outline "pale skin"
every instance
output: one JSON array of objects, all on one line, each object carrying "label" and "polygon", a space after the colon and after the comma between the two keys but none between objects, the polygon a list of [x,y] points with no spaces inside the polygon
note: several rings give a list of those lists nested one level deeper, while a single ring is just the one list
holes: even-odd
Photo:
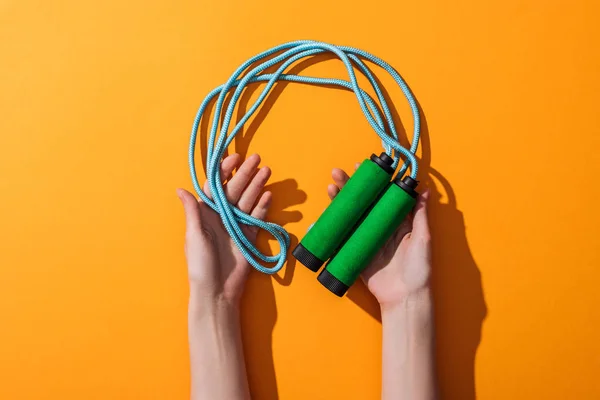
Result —
[{"label": "pale skin", "polygon": [[[185,190],[179,188],[177,193],[184,207],[186,222],[185,248],[190,288],[188,315],[188,327],[191,365],[191,400],[235,399],[250,399],[241,339],[239,303],[251,267],[238,250],[224,228],[218,214]],[[378,301],[381,307],[383,339],[382,400],[406,399],[411,400],[435,399],[433,312],[430,289],[431,259],[430,236],[427,218],[427,191],[419,197],[414,211],[383,248],[362,276],[368,288]],[[271,174],[269,167],[259,168],[260,159],[258,155],[249,156],[243,163],[238,153],[224,159],[221,165],[221,175],[228,200],[242,210],[259,219],[265,219],[271,202],[272,194],[263,190]],[[349,179],[348,173],[335,168],[332,172],[333,183],[326,189],[332,200]],[[246,227],[244,232],[251,241],[255,241],[257,230]],[[210,194],[205,184],[204,192]]]}]

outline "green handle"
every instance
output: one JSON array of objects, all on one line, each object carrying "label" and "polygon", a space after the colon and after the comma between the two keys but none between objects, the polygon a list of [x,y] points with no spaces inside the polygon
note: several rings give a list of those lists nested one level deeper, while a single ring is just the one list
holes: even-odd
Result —
[{"label": "green handle", "polygon": [[410,194],[396,182],[389,184],[387,189],[371,210],[367,214],[364,219],[331,260],[319,276],[319,281],[335,294],[341,297],[355,281],[399,226],[412,209],[416,203],[416,192],[409,188]]},{"label": "green handle", "polygon": [[361,217],[377,198],[389,183],[393,170],[391,166],[394,161],[383,152],[379,157],[374,155],[369,159],[365,160],[355,172],[339,193],[310,229],[292,253],[299,261],[313,271],[317,271],[325,261],[329,259],[350,233]]}]

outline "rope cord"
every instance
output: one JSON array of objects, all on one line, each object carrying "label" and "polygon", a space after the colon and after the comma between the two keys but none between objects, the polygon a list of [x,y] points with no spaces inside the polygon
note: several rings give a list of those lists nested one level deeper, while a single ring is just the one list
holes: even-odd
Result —
[{"label": "rope cord", "polygon": [[[289,235],[282,226],[255,218],[241,211],[227,201],[220,175],[220,164],[227,147],[231,144],[236,134],[259,107],[277,81],[285,81],[321,85],[331,85],[352,90],[355,94],[359,104],[370,125],[381,139],[386,153],[394,159],[393,167],[397,168],[401,154],[405,160],[398,173],[401,177],[410,166],[410,176],[415,179],[418,169],[417,161],[414,155],[418,146],[420,130],[420,121],[418,107],[408,87],[400,75],[386,62],[362,50],[313,41],[296,41],[283,44],[256,55],[241,65],[231,76],[226,83],[216,88],[209,93],[200,105],[193,124],[189,146],[189,166],[194,188],[200,199],[219,214],[226,230],[242,254],[255,269],[266,274],[274,274],[283,267],[290,244]],[[413,127],[413,140],[409,150],[400,144],[389,107],[374,76],[361,59],[368,60],[387,71],[400,87],[410,106],[414,122]],[[283,73],[288,67],[298,60],[325,52],[331,52],[340,59],[347,69],[349,80],[303,76]],[[206,162],[207,178],[212,201],[203,191],[198,181],[195,165],[195,150],[200,121],[210,101],[218,95],[210,131]],[[280,249],[279,253],[271,256],[263,254],[246,238],[239,224],[259,227],[267,231],[278,241]],[[234,109],[244,88],[249,84],[266,81],[266,85],[257,99],[233,128],[229,130]],[[382,116],[374,100],[369,94],[359,87],[355,73],[355,68],[362,72],[372,86],[384,115]],[[260,73],[267,69],[282,63],[274,73]],[[227,109],[223,110],[225,98],[233,90]],[[263,59],[267,59],[245,73],[250,66]],[[263,265],[263,263],[276,263],[271,267]],[[222,122],[219,129],[219,121],[222,117]]]}]

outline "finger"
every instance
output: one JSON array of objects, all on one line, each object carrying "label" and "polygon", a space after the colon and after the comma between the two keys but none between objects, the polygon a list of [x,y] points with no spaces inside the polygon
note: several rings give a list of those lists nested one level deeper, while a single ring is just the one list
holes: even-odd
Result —
[{"label": "finger", "polygon": [[[221,163],[220,172],[220,178],[221,182],[228,180],[231,176],[235,168],[239,166],[241,160],[241,156],[236,153],[230,155],[223,159]],[[203,188],[204,193],[210,198],[212,199],[208,184],[208,181],[206,181]]]},{"label": "finger", "polygon": [[225,187],[225,191],[228,201],[233,204],[236,204],[239,200],[244,190],[253,177],[260,162],[260,158],[256,153],[245,160],[238,169],[237,173],[231,178]]},{"label": "finger", "polygon": [[331,200],[340,192],[340,190],[338,186],[334,184],[329,184],[327,190],[328,195]]},{"label": "finger", "polygon": [[412,237],[418,237],[422,239],[430,239],[430,234],[427,215],[427,202],[430,194],[429,190],[427,190],[421,194],[418,199],[415,207],[413,221]]},{"label": "finger", "polygon": [[359,162],[355,163],[355,167],[354,165],[355,171],[358,170],[359,166],[360,168],[361,163],[357,163]]},{"label": "finger", "polygon": [[269,167],[264,167],[259,170],[245,189],[242,194],[237,204],[238,208],[242,211],[247,213],[251,211],[258,197],[269,179],[271,175],[271,171]]},{"label": "finger", "polygon": [[201,228],[200,205],[196,199],[192,194],[187,191],[183,189],[177,189],[177,194],[182,203],[183,204],[186,222],[186,234],[188,235],[195,234],[201,232]]},{"label": "finger", "polygon": [[338,168],[334,168],[332,171],[332,177],[334,181],[335,184],[341,189],[346,183],[350,178],[346,172]]},{"label": "finger", "polygon": [[266,218],[268,211],[272,201],[272,193],[269,191],[267,191],[262,194],[256,205],[252,211],[251,216],[258,219],[263,220]]}]

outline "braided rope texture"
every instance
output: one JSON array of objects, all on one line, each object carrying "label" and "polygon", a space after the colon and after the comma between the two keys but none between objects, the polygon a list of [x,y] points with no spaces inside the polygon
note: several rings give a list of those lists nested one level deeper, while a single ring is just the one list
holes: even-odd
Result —
[{"label": "braided rope texture", "polygon": [[[377,135],[381,138],[384,149],[394,160],[393,168],[397,168],[402,155],[404,160],[398,174],[402,175],[410,168],[410,176],[416,178],[418,166],[415,154],[418,146],[420,131],[420,120],[417,104],[405,81],[392,66],[376,56],[359,49],[306,40],[280,44],[249,59],[236,69],[227,82],[211,91],[202,102],[195,117],[190,138],[188,158],[190,172],[194,188],[200,199],[219,214],[226,230],[242,254],[255,269],[263,273],[272,274],[280,270],[285,263],[290,243],[289,235],[282,226],[252,217],[227,201],[220,176],[220,164],[225,152],[237,133],[263,102],[277,81],[285,81],[325,86],[331,85],[352,90],[367,120]],[[410,106],[413,118],[413,139],[409,150],[400,144],[390,109],[374,76],[363,60],[367,60],[385,70],[400,87]],[[333,54],[343,62],[348,74],[348,80],[303,76],[284,73],[286,69],[299,60],[327,52]],[[195,162],[195,150],[200,121],[208,105],[218,95],[210,128],[206,165],[208,185],[212,199],[204,193],[197,177]],[[276,239],[279,245],[279,253],[271,256],[262,253],[245,237],[240,224],[258,227],[268,232]],[[266,81],[264,89],[243,117],[230,129],[234,109],[246,85]],[[364,90],[359,87],[356,76],[356,69],[366,77],[375,92],[380,109],[375,100]],[[225,98],[230,91],[234,91],[227,107],[223,110]],[[272,66],[278,66],[274,73],[261,73]]]}]

